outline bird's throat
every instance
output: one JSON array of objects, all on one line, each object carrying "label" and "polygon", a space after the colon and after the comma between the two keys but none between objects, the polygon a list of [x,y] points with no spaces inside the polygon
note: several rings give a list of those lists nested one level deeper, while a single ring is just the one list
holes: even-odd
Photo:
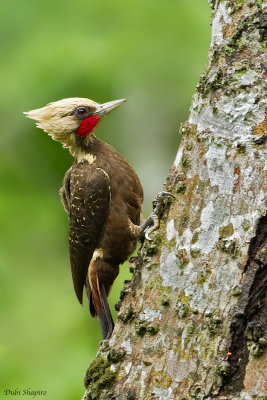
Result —
[{"label": "bird's throat", "polygon": [[83,120],[80,125],[80,126],[77,131],[77,133],[80,137],[84,137],[90,133],[96,126],[101,119],[98,115],[91,115]]}]

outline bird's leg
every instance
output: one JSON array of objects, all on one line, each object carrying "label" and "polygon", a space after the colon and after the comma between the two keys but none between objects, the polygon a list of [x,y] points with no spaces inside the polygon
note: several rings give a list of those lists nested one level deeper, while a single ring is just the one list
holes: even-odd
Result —
[{"label": "bird's leg", "polygon": [[[153,232],[158,229],[160,224],[159,220],[163,212],[164,206],[170,202],[170,197],[174,198],[174,197],[171,193],[164,191],[160,192],[159,192],[155,199],[154,199],[152,203],[153,207],[153,211],[152,213],[148,218],[141,226],[141,231],[139,235],[142,238],[143,233],[145,232],[145,237],[147,240],[151,240],[150,236],[149,235]],[[152,226],[148,229],[146,229],[150,226]]]}]

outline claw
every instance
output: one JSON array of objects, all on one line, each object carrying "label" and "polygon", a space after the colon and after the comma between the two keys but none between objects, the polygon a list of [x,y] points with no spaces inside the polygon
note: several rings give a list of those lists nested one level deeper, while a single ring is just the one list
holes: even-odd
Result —
[{"label": "claw", "polygon": [[[146,230],[145,234],[145,238],[150,241],[151,241],[150,234],[159,228],[160,224],[159,219],[163,211],[164,206],[170,203],[170,197],[174,198],[174,197],[171,193],[164,191],[160,192],[159,192],[155,199],[154,199],[152,203],[153,205],[153,211],[149,218],[148,218],[142,226],[142,233]],[[153,223],[153,226],[148,229],[147,228]]]},{"label": "claw", "polygon": [[170,192],[162,191],[158,193],[156,197],[152,202],[154,210],[153,212],[158,214],[161,210],[162,211],[163,206],[168,204],[170,203],[170,199],[168,198],[172,197],[174,200],[174,197]]},{"label": "claw", "polygon": [[151,215],[152,223],[153,221],[153,226],[146,230],[145,237],[146,239],[150,241],[152,240],[149,235],[153,232],[158,229],[160,225],[159,221],[159,217],[158,216],[154,211]]}]

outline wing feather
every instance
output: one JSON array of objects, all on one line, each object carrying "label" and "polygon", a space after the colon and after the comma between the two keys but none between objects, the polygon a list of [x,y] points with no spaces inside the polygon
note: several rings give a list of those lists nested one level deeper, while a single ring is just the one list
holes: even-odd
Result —
[{"label": "wing feather", "polygon": [[109,209],[110,199],[110,182],[109,177],[105,171],[101,168],[96,168],[85,162],[81,162],[73,166],[70,174],[69,217],[69,246],[72,275],[75,292],[81,304],[82,303],[83,291],[90,262],[94,251],[98,246],[101,240],[106,223]]}]

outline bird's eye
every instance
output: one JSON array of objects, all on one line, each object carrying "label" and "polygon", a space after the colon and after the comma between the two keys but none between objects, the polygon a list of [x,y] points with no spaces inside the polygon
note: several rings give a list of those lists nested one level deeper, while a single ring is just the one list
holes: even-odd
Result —
[{"label": "bird's eye", "polygon": [[76,115],[81,118],[82,116],[82,118],[88,115],[89,113],[89,108],[84,106],[80,106],[82,107],[78,107],[75,112]]}]

